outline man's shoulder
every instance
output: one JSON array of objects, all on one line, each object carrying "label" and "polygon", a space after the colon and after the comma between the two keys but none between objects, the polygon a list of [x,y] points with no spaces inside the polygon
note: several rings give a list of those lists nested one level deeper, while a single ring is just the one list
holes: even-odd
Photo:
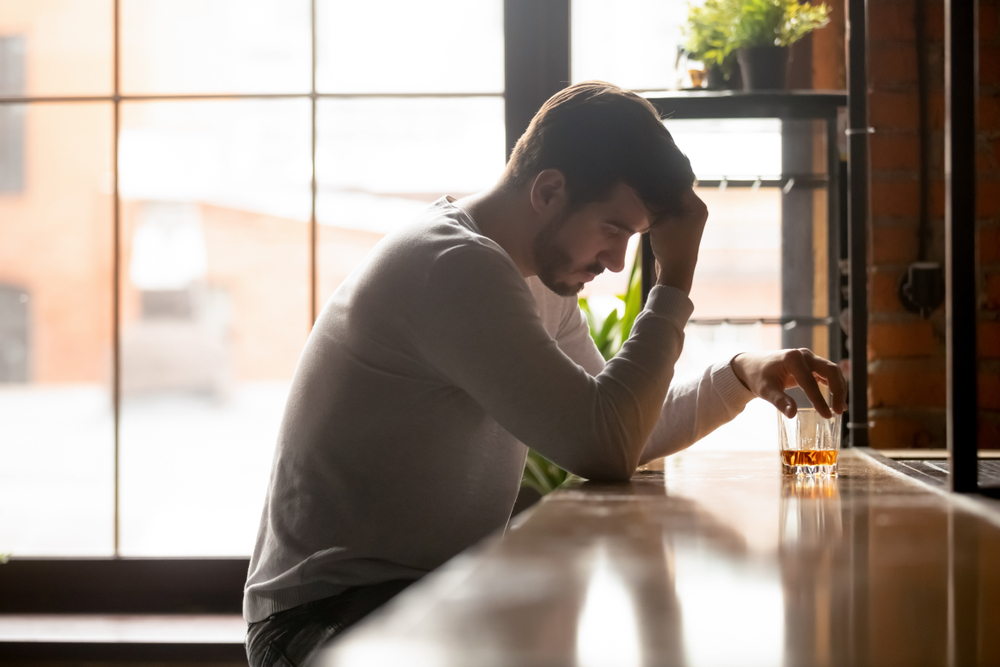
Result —
[{"label": "man's shoulder", "polygon": [[481,234],[473,221],[456,207],[438,202],[382,239],[338,290],[340,299],[355,305],[374,301],[415,307],[428,296],[429,291],[441,291],[447,283],[456,282],[468,289],[488,288],[500,281],[506,285],[522,278],[512,260],[496,243]]},{"label": "man's shoulder", "polygon": [[512,261],[503,249],[493,241],[480,233],[474,222],[465,214],[454,206],[442,205],[439,201],[416,219],[386,237],[380,253],[387,267],[403,268],[407,267],[430,273],[481,265],[484,269],[499,266],[516,270]]}]

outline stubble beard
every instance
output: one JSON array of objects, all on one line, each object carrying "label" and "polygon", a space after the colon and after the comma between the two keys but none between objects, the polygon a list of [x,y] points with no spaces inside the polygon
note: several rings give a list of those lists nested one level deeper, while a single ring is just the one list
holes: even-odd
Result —
[{"label": "stubble beard", "polygon": [[[571,284],[559,279],[559,275],[567,275],[573,272],[573,258],[553,240],[569,216],[564,215],[560,219],[552,221],[540,230],[533,244],[533,255],[538,278],[549,289],[558,295],[566,297],[570,297],[578,295],[584,286],[583,282]],[[604,267],[597,263],[587,266],[584,270],[596,274],[603,272]]]}]

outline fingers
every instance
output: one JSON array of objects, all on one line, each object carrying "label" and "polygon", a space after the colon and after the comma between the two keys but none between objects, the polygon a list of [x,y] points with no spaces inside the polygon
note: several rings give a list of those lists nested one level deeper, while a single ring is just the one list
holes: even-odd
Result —
[{"label": "fingers", "polygon": [[785,369],[794,379],[796,383],[805,393],[807,397],[820,415],[828,419],[833,417],[833,412],[827,404],[813,374],[813,362],[818,360],[808,349],[788,350],[785,356]]},{"label": "fingers", "polygon": [[761,387],[759,396],[772,404],[789,419],[794,418],[797,412],[797,407],[793,399],[788,396],[779,385],[775,383],[767,382]]},{"label": "fingers", "polygon": [[748,388],[759,397],[774,405],[783,414],[789,418],[794,418],[797,413],[797,406],[794,400],[783,391],[788,386],[793,386],[785,366],[786,350],[764,354],[760,353],[740,353],[731,360],[731,364],[738,379],[743,380]]},{"label": "fingers", "polygon": [[830,404],[835,413],[842,414],[847,408],[847,383],[839,366],[827,360],[813,356],[812,361],[812,372],[818,379],[829,387],[831,397]]},{"label": "fingers", "polygon": [[679,197],[676,210],[660,215],[652,224],[652,228],[669,221],[677,221],[688,227],[703,227],[709,216],[709,210],[706,203],[691,189],[686,191]]}]

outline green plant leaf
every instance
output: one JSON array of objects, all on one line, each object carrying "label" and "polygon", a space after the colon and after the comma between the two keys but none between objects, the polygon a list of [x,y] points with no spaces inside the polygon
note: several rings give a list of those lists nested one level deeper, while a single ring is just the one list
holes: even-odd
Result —
[{"label": "green plant leaf", "polygon": [[621,331],[621,337],[622,345],[629,336],[635,320],[642,308],[642,277],[640,253],[637,252],[637,256],[632,268],[630,277],[628,290],[624,296],[625,306],[625,311],[622,318]]},{"label": "green plant leaf", "polygon": [[522,486],[528,486],[535,489],[542,495],[546,495],[562,484],[569,476],[567,472],[534,450],[529,450],[525,465],[525,469],[522,479]]},{"label": "green plant leaf", "polygon": [[605,360],[610,359],[617,350],[616,342],[620,328],[619,316],[617,310],[612,310],[608,315],[604,322],[602,327],[597,331],[591,330],[592,337]]},{"label": "green plant leaf", "polygon": [[732,27],[732,48],[768,46],[768,45],[789,46],[814,30],[824,26],[829,22],[827,5],[823,4],[816,6],[791,0],[737,0],[738,6],[734,14],[734,23]]},{"label": "green plant leaf", "polygon": [[722,65],[732,50],[732,32],[739,0],[707,0],[704,4],[699,6],[688,3],[688,20],[683,29],[685,40],[684,49],[690,59],[704,62],[707,67],[713,65]]}]

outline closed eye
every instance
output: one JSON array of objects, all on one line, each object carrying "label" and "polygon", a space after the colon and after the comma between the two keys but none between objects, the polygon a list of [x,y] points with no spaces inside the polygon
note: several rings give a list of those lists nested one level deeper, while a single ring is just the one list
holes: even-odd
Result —
[{"label": "closed eye", "polygon": [[624,230],[617,226],[609,224],[604,225],[604,231],[605,235],[609,238],[616,238],[623,234],[624,234]]}]

